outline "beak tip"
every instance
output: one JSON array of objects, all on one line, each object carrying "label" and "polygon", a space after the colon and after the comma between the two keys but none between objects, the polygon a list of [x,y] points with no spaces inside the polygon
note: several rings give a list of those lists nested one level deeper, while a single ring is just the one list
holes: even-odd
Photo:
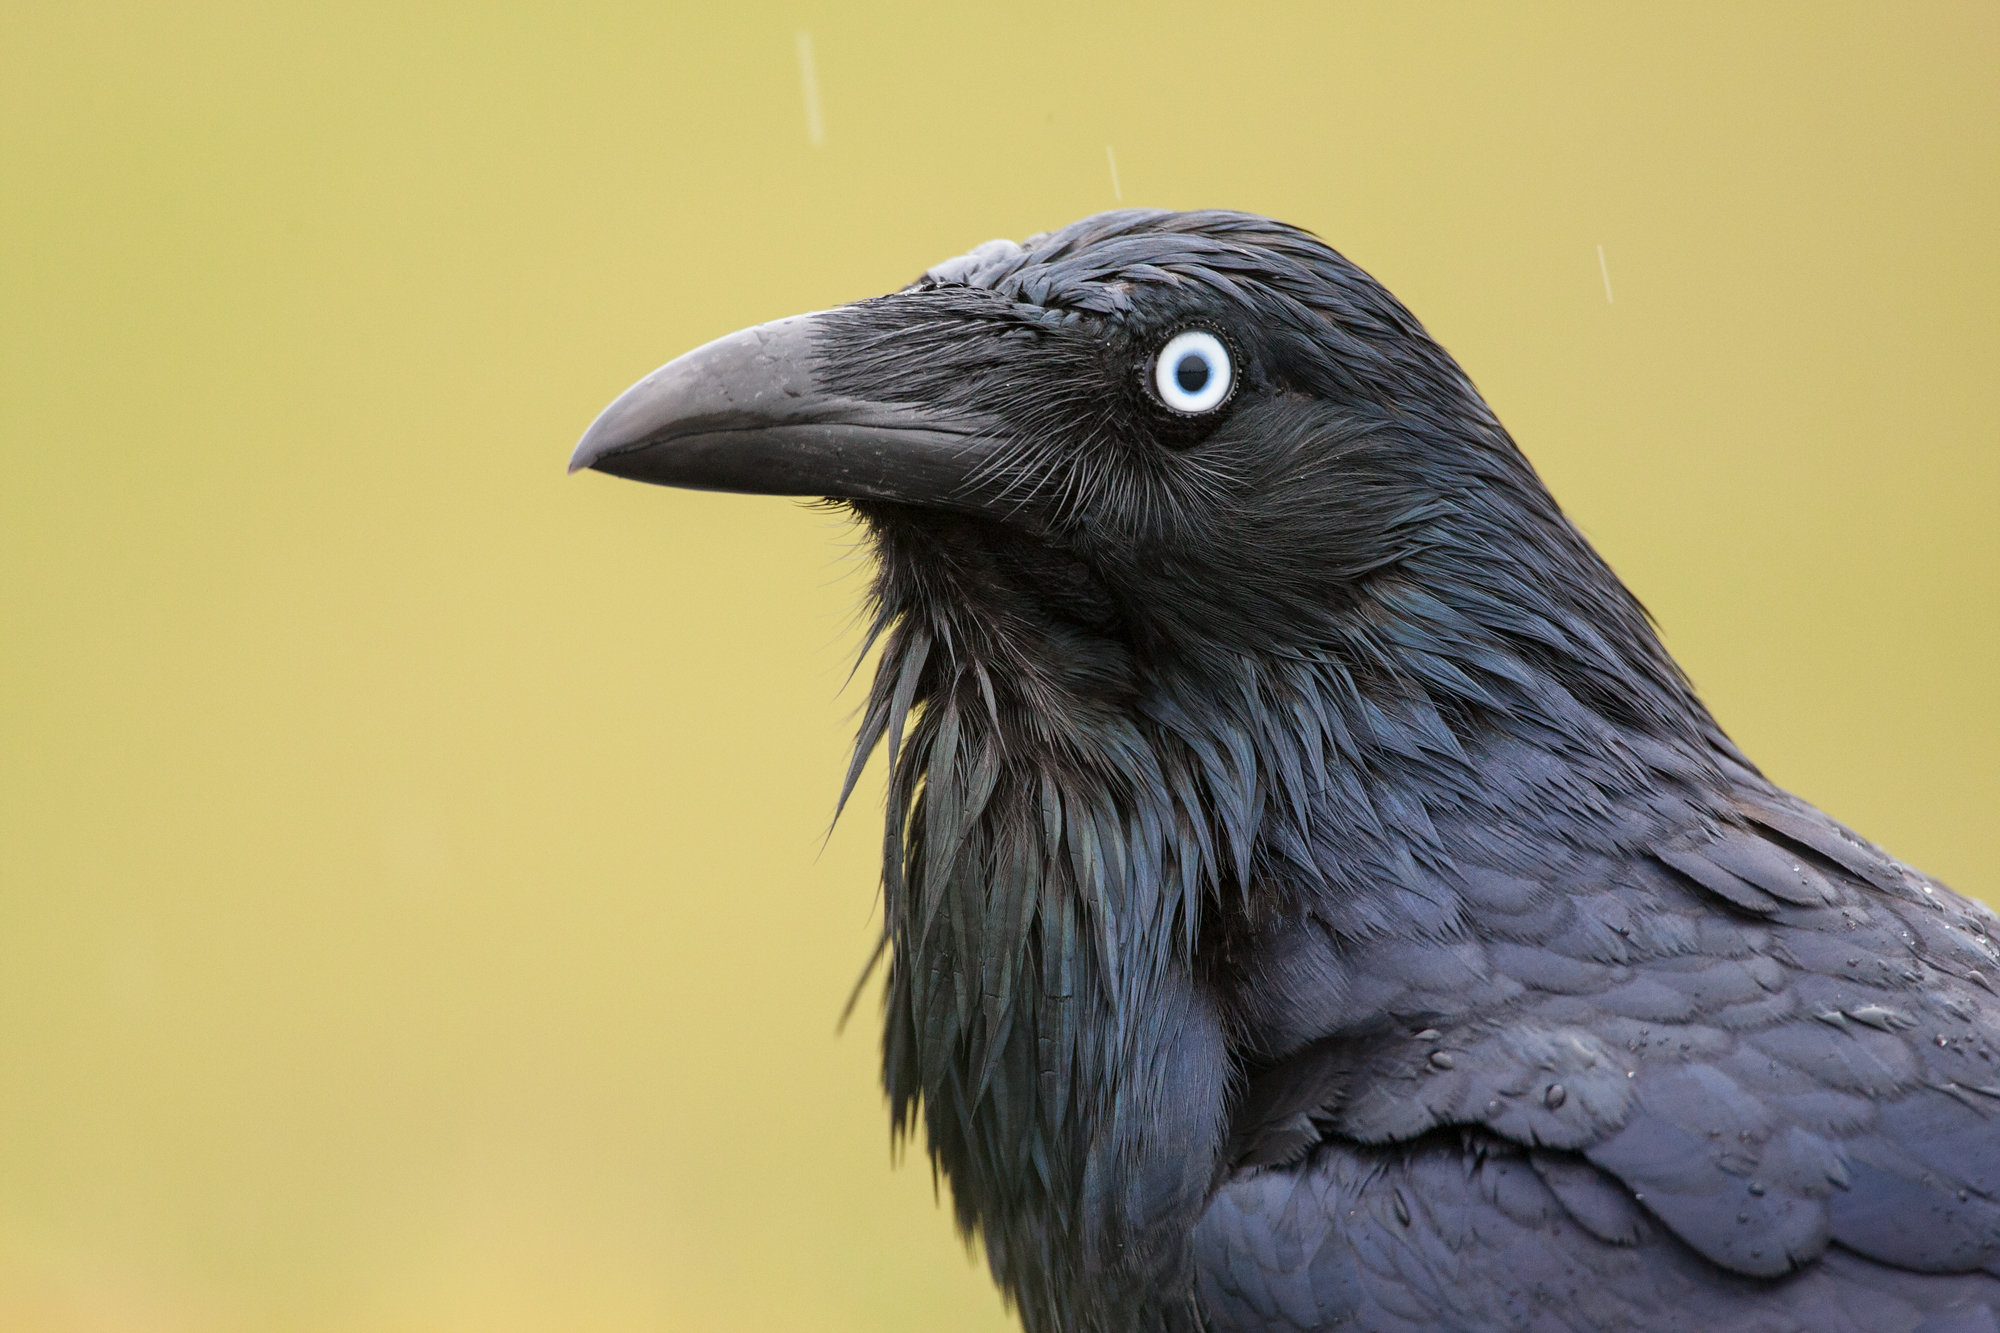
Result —
[{"label": "beak tip", "polygon": [[593,423],[576,444],[567,463],[567,475],[573,475],[580,471],[594,468],[608,453],[613,452],[618,442],[604,438],[608,432],[598,429],[602,422],[601,416],[599,421]]}]

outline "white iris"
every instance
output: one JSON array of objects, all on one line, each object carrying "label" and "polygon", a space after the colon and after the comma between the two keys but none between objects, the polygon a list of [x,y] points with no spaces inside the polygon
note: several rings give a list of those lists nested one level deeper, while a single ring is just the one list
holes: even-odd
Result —
[{"label": "white iris", "polygon": [[1233,368],[1228,352],[1220,340],[1210,332],[1191,330],[1176,335],[1162,348],[1155,362],[1155,385],[1161,400],[1173,411],[1189,414],[1205,413],[1220,405],[1228,395],[1232,384]]}]

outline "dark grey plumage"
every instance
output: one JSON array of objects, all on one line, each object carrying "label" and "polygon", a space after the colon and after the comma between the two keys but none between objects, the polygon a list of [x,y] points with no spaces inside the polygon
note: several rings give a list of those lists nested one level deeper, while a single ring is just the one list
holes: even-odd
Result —
[{"label": "dark grey plumage", "polygon": [[[1019,246],[994,241],[893,294],[694,352],[622,398],[579,447],[579,462],[642,480],[844,498],[875,538],[878,669],[855,761],[885,742],[894,758],[885,860],[888,977],[883,1071],[897,1127],[923,1136],[1031,1333],[1131,1330],[2000,1330],[2000,1076],[1992,916],[1768,783],[1723,735],[1658,642],[1642,609],[1569,524],[1456,364],[1382,287],[1310,235],[1249,214],[1131,212],[1099,215]],[[1167,409],[1147,376],[1164,341],[1194,327],[1227,343],[1237,378],[1226,405],[1196,416]]]}]

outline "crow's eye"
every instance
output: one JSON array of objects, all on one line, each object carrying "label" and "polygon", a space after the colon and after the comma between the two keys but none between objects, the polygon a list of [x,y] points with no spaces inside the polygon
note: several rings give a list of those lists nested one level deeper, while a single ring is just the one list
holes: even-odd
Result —
[{"label": "crow's eye", "polygon": [[1233,368],[1229,353],[1219,338],[1207,331],[1191,330],[1175,335],[1160,351],[1155,362],[1154,377],[1156,390],[1163,403],[1174,412],[1193,415],[1209,412],[1222,404],[1229,395],[1233,380]]}]

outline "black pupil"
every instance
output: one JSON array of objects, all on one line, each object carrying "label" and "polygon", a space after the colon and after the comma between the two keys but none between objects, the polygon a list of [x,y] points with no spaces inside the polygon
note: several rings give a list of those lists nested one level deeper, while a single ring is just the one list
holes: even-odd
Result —
[{"label": "black pupil", "polygon": [[1192,394],[1201,391],[1209,381],[1211,370],[1206,357],[1196,353],[1190,353],[1183,356],[1176,365],[1174,371],[1175,381],[1183,392]]}]

